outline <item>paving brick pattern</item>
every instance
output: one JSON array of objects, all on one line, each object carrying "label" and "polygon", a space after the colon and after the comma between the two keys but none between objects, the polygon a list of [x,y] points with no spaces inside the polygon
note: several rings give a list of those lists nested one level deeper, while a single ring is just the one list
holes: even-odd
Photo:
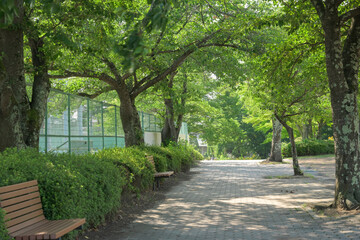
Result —
[{"label": "paving brick pattern", "polygon": [[185,181],[171,189],[166,195],[166,200],[139,216],[134,222],[124,229],[118,229],[118,234],[111,240],[159,240],[163,239],[204,240],[247,239],[275,239],[280,240],[303,239],[360,239],[359,221],[350,218],[334,219],[314,217],[301,207],[307,203],[316,203],[331,202],[334,192],[334,178],[326,176],[317,176],[315,171],[306,167],[306,171],[310,172],[316,176],[315,178],[287,179],[265,178],[267,176],[274,176],[291,175],[293,172],[290,164],[270,165],[260,165],[255,161],[203,161],[199,166],[191,170],[192,177],[191,181]]}]

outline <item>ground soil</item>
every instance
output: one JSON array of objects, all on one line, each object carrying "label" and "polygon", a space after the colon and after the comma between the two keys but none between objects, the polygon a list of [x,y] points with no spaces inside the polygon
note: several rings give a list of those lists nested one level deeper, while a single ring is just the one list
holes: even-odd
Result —
[{"label": "ground soil", "polygon": [[[181,172],[172,177],[168,179],[164,179],[159,188],[154,191],[150,190],[142,193],[141,195],[131,194],[127,194],[123,196],[121,208],[113,219],[108,219],[105,224],[95,229],[92,229],[83,234],[79,238],[79,240],[89,240],[105,239],[107,234],[112,234],[116,232],[115,228],[120,230],[135,220],[137,216],[138,216],[146,210],[152,208],[157,204],[161,203],[166,198],[165,193],[169,191],[173,187],[184,181],[190,180],[193,174],[190,172],[185,173]],[[99,232],[102,232],[101,236],[99,236]]]},{"label": "ground soil", "polygon": [[333,208],[331,205],[331,203],[327,204],[308,204],[307,207],[311,209],[318,217],[322,217],[339,218],[348,217],[360,214],[360,210],[345,210]]}]

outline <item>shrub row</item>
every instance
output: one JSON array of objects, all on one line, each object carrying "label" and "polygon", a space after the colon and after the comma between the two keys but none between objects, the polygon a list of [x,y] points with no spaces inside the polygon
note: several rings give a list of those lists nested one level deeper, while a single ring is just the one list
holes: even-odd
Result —
[{"label": "shrub row", "polygon": [[[126,191],[139,194],[151,188],[153,181],[153,168],[145,158],[145,154],[154,155],[157,171],[173,170],[177,172],[189,168],[192,163],[202,157],[190,147],[179,145],[166,148],[160,147],[139,147],[106,149],[94,154],[77,155],[65,154],[44,154],[32,149],[19,150],[9,149],[0,154],[0,186],[4,186],[37,179],[39,183],[41,197],[45,216],[49,219],[86,218],[87,222],[85,228],[95,227],[105,222],[106,218],[113,217],[121,206],[121,198]],[[6,233],[4,225],[3,213],[0,208],[0,238],[5,239]],[[69,239],[75,239],[76,231],[65,238]]]},{"label": "shrub row", "polygon": [[[296,145],[297,151],[298,156],[307,156],[325,154],[334,154],[334,141],[330,140],[305,139],[305,140],[300,141],[296,141]],[[282,153],[284,157],[290,157],[292,156],[291,151],[291,144],[289,143],[283,143],[282,146]]]}]

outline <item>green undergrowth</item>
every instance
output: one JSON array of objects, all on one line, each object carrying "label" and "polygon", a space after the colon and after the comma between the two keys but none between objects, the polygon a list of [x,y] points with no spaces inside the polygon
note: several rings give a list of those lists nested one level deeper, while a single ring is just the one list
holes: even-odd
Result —
[{"label": "green undergrowth", "polygon": [[[4,186],[37,179],[39,183],[40,192],[45,216],[50,219],[86,218],[85,229],[93,228],[102,224],[108,219],[113,218],[121,207],[121,197],[127,192],[140,196],[142,192],[150,190],[154,180],[153,175],[154,169],[144,156],[153,154],[157,171],[165,171],[172,170],[178,172],[184,169],[188,169],[195,161],[203,157],[189,146],[182,145],[176,146],[164,147],[138,147],[105,149],[94,154],[77,155],[71,154],[48,154],[40,153],[34,149],[27,149],[23,150],[9,149],[0,154],[0,186]],[[0,239],[5,239],[7,235],[2,211],[0,211]],[[63,239],[75,239],[77,234],[75,231],[68,235]]]},{"label": "green undergrowth", "polygon": [[[298,156],[308,156],[317,155],[330,154],[334,154],[334,141],[330,140],[305,139],[305,140],[300,141],[296,141],[296,148]],[[284,157],[291,157],[291,144],[289,143],[283,143],[282,146],[282,153]]]}]

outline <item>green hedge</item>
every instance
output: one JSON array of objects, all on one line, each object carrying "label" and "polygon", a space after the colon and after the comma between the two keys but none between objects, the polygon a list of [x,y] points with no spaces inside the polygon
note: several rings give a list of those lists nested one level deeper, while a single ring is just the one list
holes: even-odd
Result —
[{"label": "green hedge", "polygon": [[[93,154],[80,155],[62,154],[45,154],[33,149],[20,150],[10,149],[0,153],[0,186],[5,186],[35,179],[39,181],[40,192],[45,216],[49,219],[86,218],[85,228],[95,227],[105,222],[106,218],[114,216],[121,206],[121,198],[124,191],[134,192],[138,194],[150,188],[154,180],[153,175],[153,169],[144,154],[154,155],[157,171],[174,170],[180,171],[182,167],[193,163],[196,158],[201,158],[191,147],[180,145],[166,148],[160,147],[139,147],[106,149]],[[6,230],[4,226],[3,214],[0,208],[0,239],[6,239]],[[65,236],[68,239],[74,239],[77,232]]]},{"label": "green hedge", "polygon": [[[323,140],[309,139],[305,139],[307,140],[300,141],[296,141],[296,145],[297,151],[298,156],[307,156],[325,154],[334,154],[334,141],[330,140]],[[284,157],[290,157],[292,156],[291,151],[291,144],[289,143],[283,143],[282,146],[282,153]]]},{"label": "green hedge", "polygon": [[173,172],[187,171],[193,165],[196,160],[203,160],[203,156],[190,145],[182,144],[171,144],[167,147],[147,146],[143,146],[142,149],[149,155],[153,155],[156,165],[156,169],[158,172],[165,171],[175,171]]}]

